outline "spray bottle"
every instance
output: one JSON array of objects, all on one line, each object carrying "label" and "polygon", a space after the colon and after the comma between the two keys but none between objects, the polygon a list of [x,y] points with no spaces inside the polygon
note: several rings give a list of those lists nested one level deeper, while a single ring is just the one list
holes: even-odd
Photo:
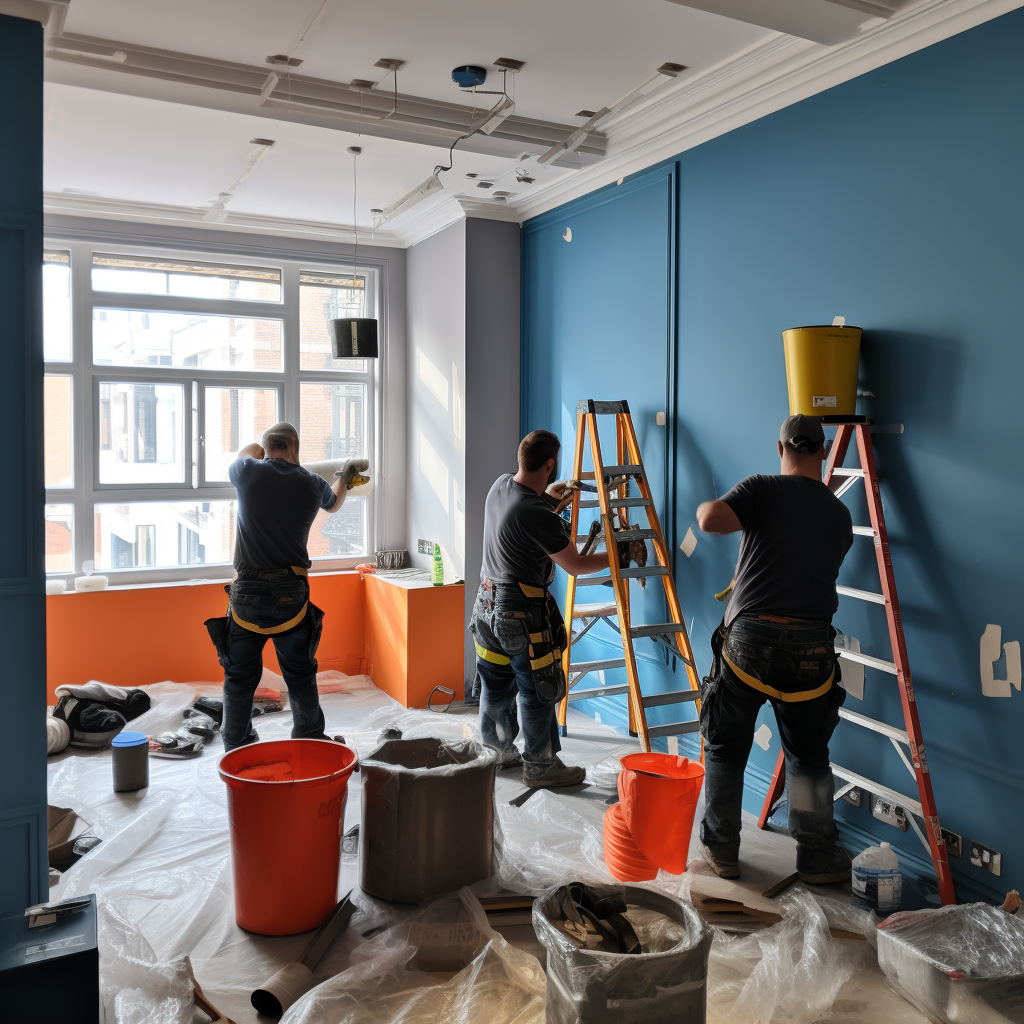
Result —
[{"label": "spray bottle", "polygon": [[432,565],[432,582],[434,586],[442,586],[444,583],[444,565],[440,545],[435,542]]}]

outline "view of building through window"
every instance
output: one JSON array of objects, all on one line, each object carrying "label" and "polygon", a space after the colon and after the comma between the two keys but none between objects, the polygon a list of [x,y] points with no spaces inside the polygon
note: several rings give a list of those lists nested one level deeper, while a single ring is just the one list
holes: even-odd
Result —
[{"label": "view of building through window", "polygon": [[[372,453],[375,362],[332,359],[328,321],[339,317],[375,315],[377,273],[310,270],[287,260],[272,266],[248,266],[225,260],[95,252],[85,243],[47,248],[44,261],[46,552],[47,573],[74,573],[90,558],[99,572],[154,572],[156,579],[225,574],[232,557],[238,511],[226,470],[239,451],[280,418],[297,423],[303,463]],[[314,560],[360,559],[372,552],[372,497],[350,498],[335,516],[321,512],[309,533],[309,553]],[[89,337],[73,336],[74,323],[90,323]],[[75,454],[81,449],[84,478],[77,480]],[[72,310],[76,295],[83,295],[88,308]],[[282,300],[285,294],[299,295],[291,305]]]}]

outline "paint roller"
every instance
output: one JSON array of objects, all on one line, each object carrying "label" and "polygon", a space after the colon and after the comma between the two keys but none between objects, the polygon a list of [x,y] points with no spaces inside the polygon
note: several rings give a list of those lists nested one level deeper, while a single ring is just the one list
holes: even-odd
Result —
[{"label": "paint roller", "polygon": [[337,905],[325,923],[318,929],[305,948],[299,960],[286,965],[251,994],[251,1003],[258,1013],[270,1016],[280,1017],[302,996],[321,982],[312,974],[333,941],[346,925],[357,908],[350,898],[351,891]]},{"label": "paint roller", "polygon": [[322,478],[332,486],[337,477],[347,470],[351,468],[350,464],[357,463],[357,468],[351,477],[347,492],[350,496],[364,496],[370,494],[374,488],[371,478],[364,473],[369,467],[368,460],[346,459],[336,459],[302,464],[302,468]]}]

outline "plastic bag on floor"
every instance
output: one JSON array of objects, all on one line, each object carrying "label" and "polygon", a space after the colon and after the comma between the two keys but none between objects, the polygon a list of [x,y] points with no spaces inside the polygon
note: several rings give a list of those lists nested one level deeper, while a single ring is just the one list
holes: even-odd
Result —
[{"label": "plastic bag on floor", "polygon": [[544,1024],[545,976],[537,959],[513,947],[491,929],[480,904],[467,888],[454,895],[437,901],[354,949],[350,967],[306,994],[281,1018],[281,1024],[508,1024]]}]

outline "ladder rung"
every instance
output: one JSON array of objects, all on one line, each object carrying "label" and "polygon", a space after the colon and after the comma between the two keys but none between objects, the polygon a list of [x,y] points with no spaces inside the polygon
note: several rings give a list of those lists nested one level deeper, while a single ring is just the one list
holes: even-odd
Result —
[{"label": "ladder rung", "polygon": [[649,727],[648,734],[651,739],[655,738],[673,736],[696,732],[700,729],[699,721],[694,720],[664,725]]},{"label": "ladder rung", "polygon": [[594,413],[599,415],[620,414],[629,414],[628,401],[612,401],[578,400],[577,405],[577,413],[582,415]]},{"label": "ladder rung", "polygon": [[[616,531],[614,535],[617,542],[653,539],[657,537],[657,532],[651,529],[633,529],[624,531]],[[583,543],[589,539],[589,535],[581,534],[576,535],[576,544]],[[603,531],[598,534],[598,542],[604,541],[605,537]]]},{"label": "ladder rung", "polygon": [[881,605],[886,605],[886,599],[882,594],[839,585],[836,588],[838,594]]},{"label": "ladder rung", "polygon": [[[666,566],[654,565],[654,566],[620,569],[620,577],[628,579],[636,579],[668,575],[669,570]],[[576,586],[588,586],[603,585],[611,583],[612,579],[610,575],[588,577],[577,577]]]},{"label": "ladder rung", "polygon": [[586,673],[625,667],[626,663],[625,658],[615,659],[599,660],[570,664],[569,668],[570,672]]},{"label": "ladder rung", "polygon": [[924,817],[920,801],[906,796],[888,787],[834,764],[830,765],[833,774],[849,782],[854,783],[860,788],[886,799],[891,803],[898,805],[922,818]]},{"label": "ladder rung", "polygon": [[569,690],[568,702],[574,702],[588,699],[617,696],[627,694],[629,690],[629,684],[623,684],[594,688],[583,690]]},{"label": "ladder rung", "polygon": [[873,528],[869,526],[865,526],[853,525],[853,531],[854,535],[873,537],[875,536],[875,532]]},{"label": "ladder rung", "polygon": [[[624,498],[610,499],[608,504],[610,508],[623,508],[630,507],[649,506],[653,505],[653,500],[640,497]],[[580,501],[578,505],[579,509],[591,509],[600,508],[600,502],[597,500],[591,501]]]},{"label": "ladder rung", "polygon": [[699,690],[693,689],[683,690],[644,696],[642,702],[645,709],[650,707],[681,703],[698,700],[700,696]]},{"label": "ladder rung", "polygon": [[685,625],[680,623],[670,623],[638,625],[630,628],[630,635],[635,638],[661,635],[663,634],[680,633],[685,631]]},{"label": "ladder rung", "polygon": [[[636,465],[606,465],[602,467],[604,478],[627,475],[638,476],[642,476],[644,472],[642,466]],[[581,472],[581,479],[597,479],[593,470]]]},{"label": "ladder rung", "polygon": [[572,619],[581,618],[600,618],[617,615],[617,606],[614,601],[612,602],[590,603],[574,603],[572,614]]},{"label": "ladder rung", "polygon": [[898,675],[897,668],[894,662],[889,661],[864,654],[837,647],[836,654],[841,658],[874,668],[892,675]]},{"label": "ladder rung", "polygon": [[834,467],[831,472],[833,476],[859,478],[863,478],[865,475],[863,468],[856,468]]},{"label": "ladder rung", "polygon": [[853,711],[849,711],[844,708],[839,708],[840,717],[852,723],[897,740],[909,746],[909,738],[907,732]]}]

